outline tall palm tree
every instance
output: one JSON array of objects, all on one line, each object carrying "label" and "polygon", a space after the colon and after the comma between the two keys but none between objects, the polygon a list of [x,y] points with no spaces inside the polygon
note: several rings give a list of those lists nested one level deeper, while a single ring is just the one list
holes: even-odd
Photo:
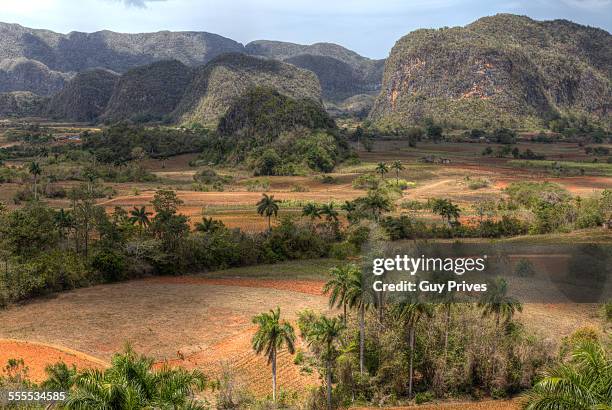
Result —
[{"label": "tall palm tree", "polygon": [[257,354],[264,352],[272,369],[272,393],[273,401],[276,402],[276,363],[278,351],[285,345],[292,355],[295,351],[295,333],[293,327],[287,322],[280,319],[280,309],[278,306],[276,310],[272,310],[268,313],[263,313],[253,318],[253,323],[259,326],[252,340],[252,346]]},{"label": "tall palm tree", "polygon": [[334,207],[333,201],[328,204],[325,204],[321,207],[320,214],[326,217],[327,222],[337,222],[338,220],[338,212]]},{"label": "tall palm tree", "polygon": [[147,228],[151,223],[149,218],[152,214],[152,212],[146,211],[146,207],[144,206],[139,208],[135,207],[130,211],[130,215],[129,222],[133,225],[138,224],[142,233],[143,228]]},{"label": "tall palm tree", "polygon": [[346,201],[342,204],[340,209],[346,212],[346,213],[347,218],[350,223],[356,222],[358,218],[356,216],[357,206],[354,201]]},{"label": "tall palm tree", "polygon": [[315,220],[313,219],[321,218],[320,211],[319,207],[315,204],[313,203],[309,203],[303,207],[302,216],[304,216],[308,217],[313,221]]},{"label": "tall palm tree", "polygon": [[312,326],[309,332],[306,336],[309,346],[316,342],[322,349],[322,357],[325,362],[326,372],[326,397],[328,410],[332,409],[332,379],[333,365],[337,355],[337,351],[336,344],[345,328],[341,320],[337,318],[329,318],[325,316],[321,316]]},{"label": "tall palm tree", "polygon": [[370,294],[366,291],[366,287],[364,283],[364,279],[361,270],[357,268],[358,269],[350,269],[349,274],[349,280],[346,298],[349,307],[358,309],[359,315],[359,323],[360,335],[359,350],[360,372],[362,375],[364,371],[365,336],[365,314],[370,305]]},{"label": "tall palm tree", "polygon": [[403,170],[405,169],[401,161],[397,160],[392,163],[391,168],[392,169],[396,171],[396,183],[399,184],[399,173]]},{"label": "tall palm tree", "polygon": [[612,401],[612,361],[601,344],[594,341],[583,341],[576,346],[568,363],[561,364],[544,372],[542,379],[536,383],[532,390],[524,395],[523,410],[576,410],[609,409]]},{"label": "tall palm tree", "polygon": [[384,176],[389,172],[389,168],[387,164],[383,162],[379,162],[376,167],[376,173],[380,174],[382,179],[384,180]]},{"label": "tall palm tree", "polygon": [[113,356],[111,363],[111,367],[103,371],[97,370],[88,370],[76,376],[74,387],[63,406],[70,410],[93,409],[133,410],[147,408],[175,408],[204,409],[203,403],[194,399],[194,394],[207,386],[207,378],[200,372],[196,370],[191,372],[181,368],[171,368],[165,365],[160,369],[153,369],[154,361],[152,359],[136,355],[129,346],[124,353]]},{"label": "tall palm tree", "polygon": [[498,278],[490,283],[486,292],[482,296],[478,303],[478,307],[483,309],[483,317],[494,315],[496,319],[496,327],[499,328],[500,320],[502,318],[507,322],[509,322],[517,311],[522,313],[522,304],[515,298],[507,295],[508,289],[506,280],[502,278]]},{"label": "tall palm tree", "polygon": [[414,368],[414,357],[416,333],[417,325],[421,318],[426,317],[431,317],[433,314],[432,308],[430,304],[419,301],[413,301],[407,300],[395,305],[394,312],[395,316],[405,324],[407,329],[408,342],[410,351],[409,366],[409,379],[408,396],[412,397],[413,390]]},{"label": "tall palm tree", "polygon": [[351,283],[351,279],[354,274],[354,270],[360,270],[355,264],[349,264],[347,265],[339,266],[332,268],[329,272],[331,278],[326,283],[323,288],[324,294],[329,294],[329,303],[330,307],[343,307],[343,321],[346,325],[348,300],[347,298]]},{"label": "tall palm tree", "polygon": [[277,216],[279,210],[279,206],[278,201],[275,200],[273,195],[269,195],[264,193],[260,201],[256,204],[257,208],[258,215],[264,216],[268,218],[268,228],[271,232],[271,216]]},{"label": "tall palm tree", "polygon": [[34,161],[32,162],[31,162],[29,166],[29,170],[30,174],[32,174],[34,178],[34,196],[35,200],[38,199],[37,190],[38,177],[42,174],[42,168],[41,168],[39,163]]}]

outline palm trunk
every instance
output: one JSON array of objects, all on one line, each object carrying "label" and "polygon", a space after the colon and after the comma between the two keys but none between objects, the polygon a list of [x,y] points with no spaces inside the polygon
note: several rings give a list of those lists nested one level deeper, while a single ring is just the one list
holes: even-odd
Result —
[{"label": "palm trunk", "polygon": [[271,233],[271,216],[268,216],[268,229]]},{"label": "palm trunk", "polygon": [[332,384],[331,359],[328,358],[327,363],[327,373],[326,377],[327,381],[327,389],[326,393],[327,403],[327,409],[330,410],[332,409]]},{"label": "palm trunk", "polygon": [[36,200],[38,199],[37,192],[37,177],[35,174],[34,179],[34,199]]},{"label": "palm trunk", "polygon": [[345,327],[347,323],[347,306],[346,302],[344,303],[343,304],[343,309],[344,313],[343,320]]},{"label": "palm trunk", "polygon": [[414,351],[414,326],[411,325],[409,332],[410,357],[409,368],[409,398],[412,398],[413,386],[413,373]]},{"label": "palm trunk", "polygon": [[274,349],[272,353],[272,379],[273,393],[272,391],[273,402],[277,403],[276,402],[276,388],[277,384],[276,377],[276,349]]},{"label": "palm trunk", "polygon": [[359,324],[360,334],[360,374],[363,375],[364,371],[364,356],[365,334],[365,305],[361,303],[360,310]]}]

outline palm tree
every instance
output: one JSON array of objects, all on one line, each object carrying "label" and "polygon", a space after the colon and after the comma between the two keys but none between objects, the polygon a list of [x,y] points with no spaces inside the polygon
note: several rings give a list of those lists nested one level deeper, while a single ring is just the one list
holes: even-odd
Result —
[{"label": "palm tree", "polygon": [[325,362],[326,372],[326,389],[327,409],[331,410],[332,406],[332,378],[333,364],[336,358],[337,353],[336,344],[345,328],[341,320],[337,318],[329,318],[325,316],[321,316],[311,327],[306,337],[310,346],[315,343],[322,347],[322,357]]},{"label": "palm tree", "polygon": [[63,362],[59,362],[53,365],[49,365],[45,368],[45,372],[47,375],[47,379],[42,383],[41,387],[46,390],[53,391],[69,391],[74,384],[75,378],[77,373],[76,368],[74,365],[70,368]]},{"label": "palm tree", "polygon": [[313,221],[317,218],[321,218],[320,211],[317,205],[313,203],[309,203],[303,207],[302,216],[304,216],[308,217]]},{"label": "palm tree", "polygon": [[278,351],[285,345],[292,355],[295,351],[295,333],[293,327],[288,322],[280,320],[280,309],[278,306],[276,310],[272,310],[268,313],[263,313],[253,318],[253,323],[259,326],[252,340],[252,347],[258,355],[264,351],[268,359],[268,363],[272,365],[272,393],[273,401],[276,402],[276,363]]},{"label": "palm tree", "polygon": [[359,312],[360,345],[359,349],[360,365],[360,373],[363,374],[364,370],[365,336],[365,314],[370,305],[369,300],[369,294],[363,281],[364,278],[360,269],[356,268],[349,271],[349,280],[346,298],[349,308],[357,308]]},{"label": "palm tree", "polygon": [[384,180],[384,176],[389,172],[389,168],[386,163],[382,162],[379,162],[376,167],[376,173],[380,174],[382,179]]},{"label": "palm tree", "polygon": [[220,229],[225,227],[223,222],[219,220],[215,220],[211,217],[203,217],[201,222],[197,223],[195,226],[195,230],[199,232],[208,233],[214,232]]},{"label": "palm tree", "polygon": [[348,220],[351,224],[357,220],[355,213],[357,210],[357,206],[354,201],[345,201],[341,206],[341,210],[345,211]]},{"label": "palm tree", "polygon": [[399,186],[399,173],[403,170],[405,169],[401,161],[397,160],[392,163],[391,168],[392,169],[396,171],[396,182]]},{"label": "palm tree", "polygon": [[376,222],[380,221],[380,218],[383,212],[387,212],[391,210],[391,203],[389,199],[384,195],[379,192],[375,191],[371,191],[363,200],[363,207],[371,213],[373,217]]},{"label": "palm tree", "polygon": [[37,186],[38,178],[41,174],[42,172],[42,168],[41,168],[39,163],[34,161],[32,162],[31,162],[29,166],[29,170],[30,174],[32,174],[34,178],[34,196],[35,200],[38,199],[37,192]]},{"label": "palm tree", "polygon": [[408,396],[412,398],[414,371],[414,354],[415,348],[416,328],[419,321],[422,317],[431,317],[433,314],[431,305],[420,301],[404,301],[396,305],[395,306],[395,316],[406,325],[408,332],[408,342],[410,351],[409,366],[409,379]]},{"label": "palm tree", "polygon": [[612,393],[612,361],[605,351],[602,345],[592,340],[580,342],[573,351],[570,361],[545,371],[542,379],[536,383],[532,390],[524,395],[523,410],[577,410],[610,409]]},{"label": "palm tree", "polygon": [[129,222],[133,225],[138,224],[142,233],[143,228],[147,228],[151,224],[149,216],[153,213],[146,211],[146,207],[142,206],[141,208],[134,207],[130,212],[131,217],[129,218]]},{"label": "palm tree", "polygon": [[455,204],[451,201],[447,199],[435,199],[431,210],[442,217],[443,221],[447,221],[449,227],[452,223],[453,218],[455,221],[459,218],[461,209]]},{"label": "palm tree", "polygon": [[506,280],[502,278],[498,278],[490,283],[487,290],[483,295],[478,303],[478,307],[483,309],[483,317],[494,315],[496,318],[496,327],[499,328],[500,320],[502,317],[507,322],[509,322],[517,311],[522,313],[522,304],[516,299],[507,295],[508,288]]},{"label": "palm tree", "polygon": [[338,212],[334,209],[334,205],[333,202],[328,203],[330,204],[325,204],[321,207],[320,214],[325,216],[327,221],[330,222],[337,222],[338,220]]},{"label": "palm tree", "polygon": [[153,368],[154,363],[153,359],[137,356],[129,346],[124,353],[113,356],[110,368],[103,371],[97,370],[88,370],[76,376],[74,386],[67,400],[63,404],[68,410],[93,409],[118,409],[125,410],[149,408],[177,408],[204,409],[203,403],[192,398],[195,393],[204,389],[207,384],[207,378],[199,371],[188,371],[182,368],[172,368],[165,366],[157,370]]},{"label": "palm tree", "polygon": [[268,218],[268,226],[270,232],[271,230],[271,216],[277,216],[279,210],[279,206],[278,201],[275,200],[273,195],[269,195],[264,193],[260,201],[256,204],[257,208],[258,215],[264,216]]},{"label": "palm tree", "polygon": [[353,271],[359,269],[356,265],[352,264],[334,267],[329,272],[331,278],[326,283],[323,288],[324,295],[329,293],[330,298],[329,303],[330,307],[343,307],[343,321],[346,325],[347,315],[347,308],[348,302],[347,298],[350,287]]}]

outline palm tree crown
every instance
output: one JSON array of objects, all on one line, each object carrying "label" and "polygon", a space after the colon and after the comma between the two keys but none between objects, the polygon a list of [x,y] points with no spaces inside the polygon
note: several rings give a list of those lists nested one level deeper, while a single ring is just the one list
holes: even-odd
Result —
[{"label": "palm tree crown", "polygon": [[495,315],[497,327],[499,325],[501,317],[506,321],[510,321],[516,312],[522,312],[522,304],[516,299],[507,295],[508,288],[506,280],[502,278],[499,278],[491,283],[490,284],[486,293],[484,293],[478,304],[478,307],[482,308],[484,317],[491,315]]},{"label": "palm tree crown", "polygon": [[271,216],[277,216],[279,209],[279,203],[275,200],[273,195],[269,195],[264,193],[260,201],[256,204],[257,208],[258,215],[264,216],[268,218],[268,227],[271,231]]},{"label": "palm tree crown", "polygon": [[304,216],[308,217],[312,220],[316,219],[321,217],[319,208],[316,204],[312,203],[309,203],[303,207],[302,216]]},{"label": "palm tree crown", "polygon": [[384,175],[389,172],[389,168],[386,163],[382,162],[381,162],[377,164],[376,169],[376,173],[380,174],[382,179],[384,179]]},{"label": "palm tree crown", "polygon": [[143,206],[139,208],[135,207],[130,212],[131,218],[130,216],[129,220],[131,224],[138,224],[141,229],[150,226],[150,220],[149,216],[151,216],[152,212],[145,211],[147,207]]}]

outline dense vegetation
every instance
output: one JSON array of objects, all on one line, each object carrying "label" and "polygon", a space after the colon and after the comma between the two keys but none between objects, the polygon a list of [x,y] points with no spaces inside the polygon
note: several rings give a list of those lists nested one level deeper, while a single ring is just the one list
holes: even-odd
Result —
[{"label": "dense vegetation", "polygon": [[456,127],[487,127],[498,126],[538,128],[551,117],[575,114],[585,116],[610,130],[609,114],[610,78],[609,64],[612,47],[612,36],[604,30],[581,26],[566,21],[538,22],[523,16],[497,15],[483,18],[465,27],[461,27],[414,31],[397,42],[386,63],[383,89],[371,114],[372,119],[381,124],[397,124],[406,126],[424,117],[432,117],[435,121],[452,124]]}]

